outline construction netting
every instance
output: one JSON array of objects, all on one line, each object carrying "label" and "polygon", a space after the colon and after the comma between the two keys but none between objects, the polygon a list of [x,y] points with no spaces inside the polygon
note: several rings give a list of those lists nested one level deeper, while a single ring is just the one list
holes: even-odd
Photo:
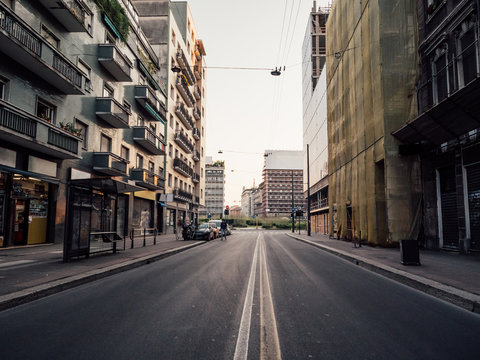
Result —
[{"label": "construction netting", "polygon": [[418,156],[400,156],[398,152],[399,142],[390,134],[417,115],[416,90],[418,71],[418,31],[415,2],[410,0],[365,0],[359,1],[335,0],[327,24],[327,83],[329,158],[329,198],[331,221],[330,234],[352,239],[360,239],[371,243],[388,245],[399,240],[417,238],[421,224],[421,191],[420,164]]}]

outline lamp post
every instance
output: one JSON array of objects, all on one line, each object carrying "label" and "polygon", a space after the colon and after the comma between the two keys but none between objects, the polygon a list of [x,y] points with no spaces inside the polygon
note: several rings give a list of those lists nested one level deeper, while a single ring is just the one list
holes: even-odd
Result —
[{"label": "lamp post", "polygon": [[309,144],[306,145],[307,165],[307,235],[311,237],[311,221],[310,210],[311,206],[310,193],[309,169]]},{"label": "lamp post", "polygon": [[295,219],[294,194],[294,171],[293,168],[291,173],[292,185],[292,233],[296,232],[295,231]]}]

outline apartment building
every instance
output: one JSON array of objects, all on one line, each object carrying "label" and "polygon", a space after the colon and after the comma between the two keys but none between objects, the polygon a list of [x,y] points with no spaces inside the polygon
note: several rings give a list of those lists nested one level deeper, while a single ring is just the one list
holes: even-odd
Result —
[{"label": "apartment building", "polygon": [[242,216],[251,217],[255,214],[254,201],[252,194],[256,189],[255,185],[254,187],[250,188],[247,188],[243,187],[241,197],[241,214]]},{"label": "apartment building", "polygon": [[420,75],[415,98],[418,99],[419,116],[403,123],[392,134],[403,143],[399,147],[401,156],[405,158],[421,158],[421,184],[423,191],[423,201],[418,210],[419,218],[423,212],[422,231],[418,237],[426,248],[441,248],[465,251],[480,251],[480,153],[479,88],[480,80],[479,43],[479,1],[429,0],[416,0],[419,29],[419,42],[417,50],[420,55]]},{"label": "apartment building", "polygon": [[150,0],[152,1],[133,1],[140,15],[140,23],[153,48],[160,59],[160,77],[166,81],[168,94],[167,148],[165,193],[161,201],[166,210],[165,224],[168,232],[174,232],[178,224],[186,221],[197,222],[200,207],[205,206],[205,110],[206,73],[204,63],[205,49],[194,24],[193,17],[186,1]]},{"label": "apartment building", "polygon": [[265,155],[264,166],[262,174],[263,180],[262,203],[262,215],[266,217],[273,217],[277,216],[290,217],[293,208],[296,210],[300,209],[305,210],[305,200],[303,194],[303,151],[273,150],[266,150]]},{"label": "apartment building", "polygon": [[[328,143],[327,120],[327,91],[326,72],[324,68],[326,60],[326,24],[330,8],[317,8],[315,0],[310,14],[302,48],[303,120],[304,181],[304,195],[306,199],[310,196],[310,206],[311,230],[315,233],[328,233],[329,216],[328,197]],[[306,188],[310,183],[310,189]]]},{"label": "apartment building", "polygon": [[209,214],[213,217],[221,218],[225,205],[225,165],[224,161],[217,161],[213,162],[211,157],[207,157],[207,161],[205,165],[205,206],[200,213],[203,217]]},{"label": "apartment building", "polygon": [[[99,8],[96,1],[60,1],[51,1],[1,0],[0,5],[0,51],[2,57],[0,75],[0,245],[7,246],[64,241],[66,258],[112,247],[112,242],[103,241],[107,235],[110,240],[124,237],[133,228],[162,228],[163,224],[158,198],[164,187],[167,97],[165,86],[157,75],[160,62],[139,25],[137,12],[129,0],[119,0],[114,8]],[[98,233],[104,233],[98,242]]]}]

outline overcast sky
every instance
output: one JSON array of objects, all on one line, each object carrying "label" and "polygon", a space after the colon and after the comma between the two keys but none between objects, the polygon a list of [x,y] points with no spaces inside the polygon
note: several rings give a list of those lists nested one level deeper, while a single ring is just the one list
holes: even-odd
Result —
[{"label": "overcast sky", "polygon": [[[226,205],[240,205],[242,187],[260,184],[264,150],[302,150],[302,109],[301,48],[313,0],[188,0],[199,36],[203,40],[206,52],[207,73],[206,138],[207,145],[206,154],[216,160],[225,160],[226,172]],[[280,77],[271,76],[269,70],[221,70],[212,67],[247,67],[272,69],[279,66],[287,67]],[[326,6],[330,1],[318,0],[316,6]],[[223,150],[223,154],[218,154],[218,150]]]}]

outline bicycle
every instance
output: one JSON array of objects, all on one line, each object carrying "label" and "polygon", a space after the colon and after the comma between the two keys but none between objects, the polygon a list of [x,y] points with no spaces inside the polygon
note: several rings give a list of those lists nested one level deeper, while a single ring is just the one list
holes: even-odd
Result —
[{"label": "bicycle", "polygon": [[184,240],[193,240],[195,235],[195,227],[193,224],[187,225],[185,224],[183,227],[182,235]]}]

